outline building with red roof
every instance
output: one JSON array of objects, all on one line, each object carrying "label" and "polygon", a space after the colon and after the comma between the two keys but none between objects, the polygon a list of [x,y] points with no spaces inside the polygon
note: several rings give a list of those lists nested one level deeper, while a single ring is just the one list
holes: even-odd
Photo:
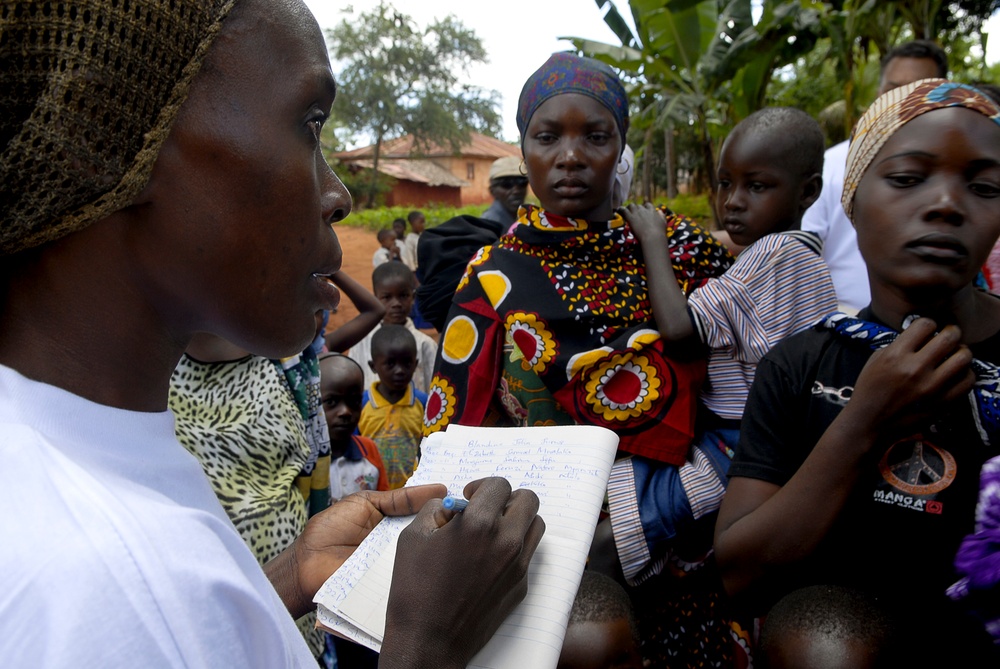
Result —
[{"label": "building with red roof", "polygon": [[[418,145],[412,134],[382,143],[378,164],[378,171],[395,179],[393,187],[386,197],[386,205],[420,207],[436,204],[458,206],[489,204],[493,199],[489,192],[489,168],[496,159],[506,156],[521,157],[520,147],[477,133],[470,133],[469,138],[457,152],[447,145]],[[373,168],[375,145],[334,154],[334,158],[351,171]]]}]

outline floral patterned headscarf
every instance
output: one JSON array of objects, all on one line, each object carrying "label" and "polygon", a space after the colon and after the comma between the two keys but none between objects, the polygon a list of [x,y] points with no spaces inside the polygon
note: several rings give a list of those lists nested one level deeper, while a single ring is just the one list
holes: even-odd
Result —
[{"label": "floral patterned headscarf", "polygon": [[628,98],[622,83],[611,67],[599,61],[565,52],[554,54],[526,80],[520,95],[516,120],[521,137],[522,149],[528,124],[532,116],[543,103],[554,96],[567,93],[577,93],[593,98],[609,109],[613,115],[621,137],[622,147],[626,145],[625,135],[629,125]]},{"label": "floral patterned headscarf", "polygon": [[879,97],[859,120],[853,132],[848,155],[842,198],[842,205],[848,218],[853,221],[853,212],[855,193],[862,178],[875,157],[890,137],[906,124],[924,113],[947,107],[962,107],[979,112],[1000,125],[1000,107],[984,93],[974,87],[941,79],[924,79],[892,90]]}]

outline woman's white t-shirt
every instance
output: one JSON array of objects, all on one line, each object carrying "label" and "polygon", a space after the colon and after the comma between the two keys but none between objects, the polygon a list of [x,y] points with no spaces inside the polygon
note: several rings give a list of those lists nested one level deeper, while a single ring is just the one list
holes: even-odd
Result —
[{"label": "woman's white t-shirt", "polygon": [[0,649],[5,667],[77,666],[124,667],[315,667],[315,661],[282,602],[218,503],[196,459],[175,441],[173,414],[132,412],[93,403],[56,387],[26,379],[11,368],[0,367]]}]

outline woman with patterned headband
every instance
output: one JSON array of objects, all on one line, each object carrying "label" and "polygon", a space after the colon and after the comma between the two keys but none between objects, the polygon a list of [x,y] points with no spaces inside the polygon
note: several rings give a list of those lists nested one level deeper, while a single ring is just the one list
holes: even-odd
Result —
[{"label": "woman with patterned headband", "polygon": [[79,0],[4,3],[0,12],[0,506],[4,513],[0,558],[0,655],[6,667],[316,667],[292,619],[312,609],[313,594],[385,514],[421,513],[400,538],[392,590],[381,664],[388,667],[463,667],[525,594],[527,566],[544,529],[535,495],[494,478],[469,485],[470,504],[458,523],[441,508],[444,485],[353,495],[314,517],[297,540],[262,570],[228,519],[197,462],[177,442],[167,402],[170,375],[194,333],[211,332],[253,353],[274,359],[302,351],[315,334],[315,313],[339,300],[327,277],[340,269],[342,253],[330,225],[348,215],[351,198],[323,158],[318,137],[337,91],[321,30],[300,0]]},{"label": "woman with patterned headband", "polygon": [[894,657],[892,666],[952,666],[958,655],[965,666],[997,666],[998,658],[980,623],[945,597],[946,588],[957,580],[953,562],[962,536],[973,530],[979,473],[984,461],[1000,453],[1000,373],[1000,299],[975,287],[975,276],[1000,233],[1000,108],[978,89],[933,78],[901,87],[881,96],[857,123],[848,158],[843,207],[855,226],[872,287],[872,303],[855,318],[835,313],[822,325],[783,341],[762,360],[747,403],[742,433],[716,529],[716,554],[727,588],[759,613],[794,587],[830,582],[866,590],[894,609],[911,635],[913,657]]}]

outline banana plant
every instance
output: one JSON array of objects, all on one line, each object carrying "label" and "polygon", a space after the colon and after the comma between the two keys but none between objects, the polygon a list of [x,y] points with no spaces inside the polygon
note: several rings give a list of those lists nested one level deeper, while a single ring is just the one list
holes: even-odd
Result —
[{"label": "banana plant", "polygon": [[[775,69],[812,48],[819,34],[822,3],[810,0],[787,2],[764,1],[760,21],[753,23],[751,0],[629,0],[634,31],[609,0],[595,0],[620,43],[616,45],[567,36],[579,51],[616,67],[635,83],[631,88],[637,108],[635,119],[640,130],[648,126],[690,128],[697,134],[702,165],[713,191],[715,187],[714,155],[724,129],[763,105],[767,86]],[[649,151],[652,133],[645,133],[641,155]]]},{"label": "banana plant", "polygon": [[849,135],[858,114],[858,93],[859,77],[864,74],[859,69],[868,61],[873,46],[877,49],[878,45],[873,43],[873,35],[882,34],[885,21],[895,22],[891,16],[887,19],[885,15],[893,13],[897,3],[880,0],[845,0],[839,10],[829,8],[823,19],[826,34],[829,38],[829,50],[826,56],[835,63],[838,75],[844,86],[844,130]]}]

